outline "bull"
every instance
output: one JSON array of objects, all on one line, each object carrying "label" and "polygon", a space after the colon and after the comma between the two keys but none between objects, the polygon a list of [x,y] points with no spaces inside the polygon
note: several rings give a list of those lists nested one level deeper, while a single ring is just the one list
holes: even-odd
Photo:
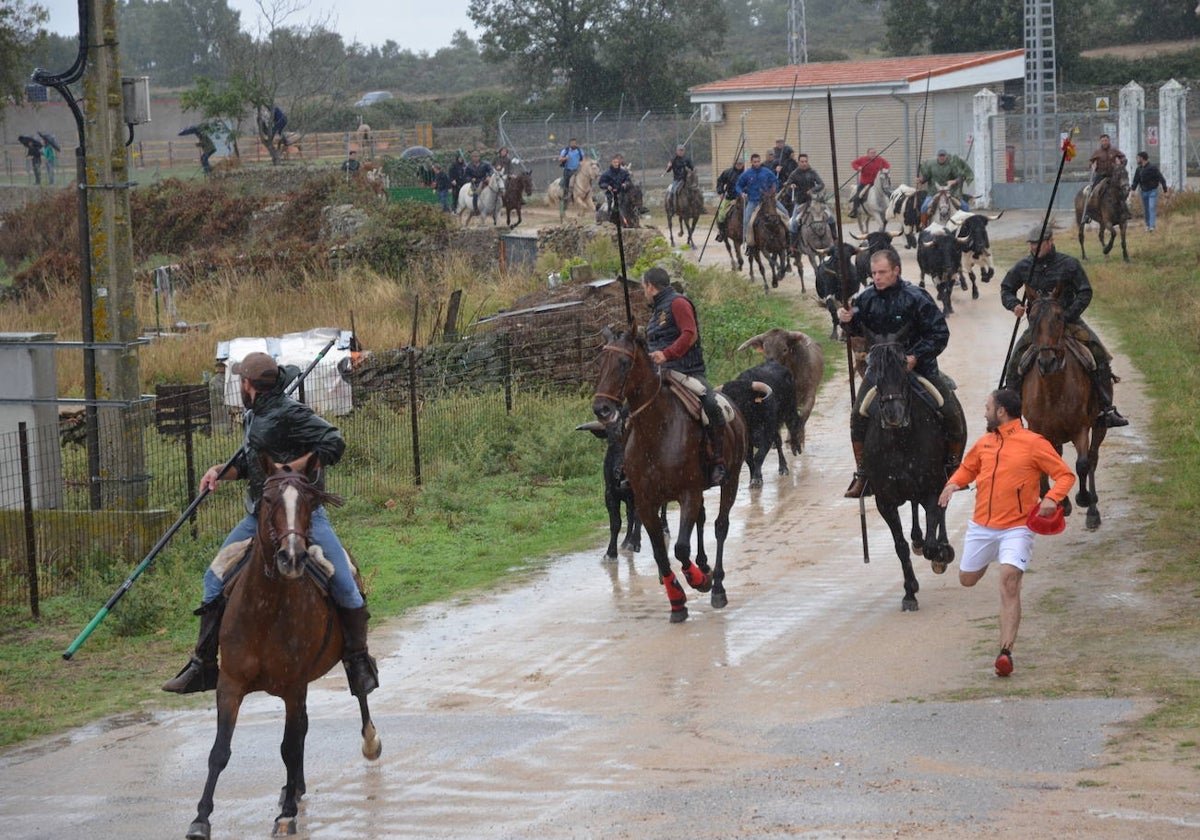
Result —
[{"label": "bull", "polygon": [[973,299],[978,299],[979,295],[975,271],[977,265],[980,269],[980,279],[986,284],[996,274],[990,251],[990,242],[987,230],[987,222],[997,220],[1003,215],[1003,211],[994,216],[963,211],[958,211],[951,219],[950,227],[954,230],[956,242],[962,253],[962,269],[970,279]]},{"label": "bull", "polygon": [[790,449],[794,455],[802,454],[805,440],[805,428],[812,411],[824,371],[824,354],[820,345],[802,332],[778,328],[774,328],[747,340],[738,347],[739,351],[749,348],[760,350],[764,355],[765,360],[780,363],[791,375],[795,398],[794,409],[787,408],[781,411],[781,422],[788,428]]},{"label": "bull", "polygon": [[920,269],[922,287],[927,276],[931,278],[935,284],[937,293],[936,297],[942,304],[943,313],[947,315],[952,314],[951,294],[956,280],[961,273],[962,252],[959,248],[953,231],[941,225],[931,225],[919,233],[917,247],[918,265]]},{"label": "bull", "polygon": [[795,394],[790,372],[779,363],[766,362],[740,373],[735,379],[717,387],[734,405],[742,415],[747,427],[747,443],[745,460],[750,472],[749,487],[761,487],[763,483],[762,465],[773,446],[778,450],[779,475],[788,475],[788,469],[779,428],[789,408],[794,413]]},{"label": "bull", "polygon": [[857,250],[854,265],[857,276],[863,282],[871,276],[870,263],[871,258],[876,252],[886,249],[895,250],[892,245],[893,238],[901,235],[902,231],[891,232],[886,230],[882,230],[860,235],[849,232],[847,234],[863,243]]},{"label": "bull", "polygon": [[[830,340],[837,340],[839,324],[836,313],[842,293],[840,268],[836,248],[819,252],[825,259],[817,266],[815,290],[832,317]],[[856,264],[858,249],[846,243],[841,243],[840,248],[845,257],[845,265],[850,274],[851,284],[856,291],[869,275],[865,277],[857,273]]]}]

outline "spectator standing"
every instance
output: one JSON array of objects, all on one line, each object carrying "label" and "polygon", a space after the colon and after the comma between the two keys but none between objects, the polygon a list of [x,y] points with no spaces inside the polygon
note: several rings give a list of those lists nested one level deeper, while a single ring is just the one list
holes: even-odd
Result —
[{"label": "spectator standing", "polygon": [[434,178],[433,187],[437,196],[439,205],[443,211],[448,213],[452,212],[451,181],[449,174],[439,164],[434,163],[432,168],[434,173]]},{"label": "spectator standing", "polygon": [[1157,165],[1150,162],[1147,151],[1140,151],[1137,155],[1137,167],[1131,184],[1132,188],[1138,190],[1144,212],[1145,228],[1147,232],[1154,232],[1156,224],[1156,209],[1158,189],[1161,188],[1165,194],[1169,193],[1169,187]]}]

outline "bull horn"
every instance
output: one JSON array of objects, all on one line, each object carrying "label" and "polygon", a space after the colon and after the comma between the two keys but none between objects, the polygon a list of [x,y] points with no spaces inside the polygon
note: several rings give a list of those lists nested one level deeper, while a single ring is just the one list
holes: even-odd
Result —
[{"label": "bull horn", "polygon": [[921,247],[932,247],[936,245],[936,242],[922,242],[918,244]]},{"label": "bull horn", "polygon": [[823,249],[819,248],[815,250],[817,254],[823,257],[829,254],[832,248],[825,248]]},{"label": "bull horn", "polygon": [[986,218],[990,221],[995,221],[1000,219],[1004,212],[1002,209],[999,213],[994,216],[988,216],[984,214]]},{"label": "bull horn", "polygon": [[851,236],[851,237],[861,241],[866,239],[868,236],[855,234],[851,231],[846,231],[847,235]]},{"label": "bull horn", "polygon": [[752,348],[761,351],[763,348],[764,338],[765,334],[759,334],[743,342],[737,349],[739,352],[748,348]]},{"label": "bull horn", "polygon": [[751,381],[751,389],[762,396],[756,398],[756,402],[761,402],[771,397],[773,393],[773,389],[767,383],[759,381]]},{"label": "bull horn", "polygon": [[902,229],[897,231],[886,231],[887,235],[894,238],[901,236],[905,233]]},{"label": "bull horn", "polygon": [[970,237],[969,235],[963,236],[965,235],[957,235],[955,240],[961,243],[965,243],[969,242]]},{"label": "bull horn", "polygon": [[595,433],[603,433],[605,430],[605,426],[599,421],[592,421],[578,425],[575,430],[589,431]]}]

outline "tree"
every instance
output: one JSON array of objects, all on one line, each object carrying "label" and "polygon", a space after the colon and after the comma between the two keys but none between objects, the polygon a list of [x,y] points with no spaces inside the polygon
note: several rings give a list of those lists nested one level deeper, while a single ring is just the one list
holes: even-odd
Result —
[{"label": "tree", "polygon": [[229,8],[226,0],[125,0],[120,6],[123,63],[131,73],[150,75],[156,84],[166,86],[190,84],[197,76],[220,78],[225,76],[223,48],[235,38],[240,29],[240,13]]},{"label": "tree", "polygon": [[558,88],[563,106],[581,108],[592,102],[592,90],[603,79],[597,58],[602,23],[612,18],[614,0],[471,0],[467,14],[484,31],[481,40],[484,59],[495,62],[507,59],[513,62],[528,92],[551,94]]},{"label": "tree", "polygon": [[[7,0],[0,4],[0,98],[23,102],[25,98],[25,86],[33,69],[30,59],[37,42],[45,35],[37,29],[47,18],[47,12],[39,5],[28,4],[23,0]],[[0,111],[0,122],[3,122],[3,111]]]}]

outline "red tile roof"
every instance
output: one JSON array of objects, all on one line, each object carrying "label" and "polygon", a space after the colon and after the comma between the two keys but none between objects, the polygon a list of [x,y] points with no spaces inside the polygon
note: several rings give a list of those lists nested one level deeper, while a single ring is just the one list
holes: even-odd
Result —
[{"label": "red tile roof", "polygon": [[777,90],[790,91],[795,80],[797,89],[813,87],[825,88],[851,84],[855,85],[892,83],[901,84],[963,70],[1023,55],[1022,49],[997,52],[987,52],[945,55],[930,55],[890,58],[862,61],[828,62],[783,66],[754,72],[693,87],[689,91],[693,96],[701,94]]}]

